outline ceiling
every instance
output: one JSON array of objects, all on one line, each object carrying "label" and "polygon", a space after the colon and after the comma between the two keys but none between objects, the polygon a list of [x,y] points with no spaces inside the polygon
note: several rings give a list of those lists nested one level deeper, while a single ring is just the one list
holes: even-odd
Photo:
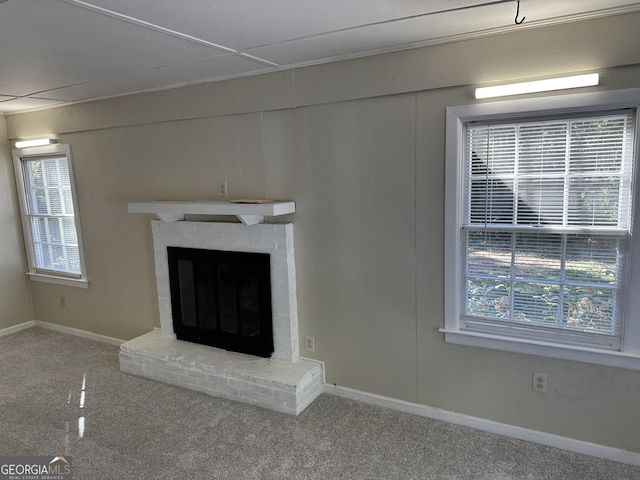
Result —
[{"label": "ceiling", "polygon": [[640,11],[640,2],[625,0],[521,0],[519,18],[526,17],[521,25],[514,24],[518,2],[509,0],[127,0],[0,0],[0,108],[0,112],[10,113],[136,92],[255,74],[280,69],[452,41],[514,30],[602,16]]}]

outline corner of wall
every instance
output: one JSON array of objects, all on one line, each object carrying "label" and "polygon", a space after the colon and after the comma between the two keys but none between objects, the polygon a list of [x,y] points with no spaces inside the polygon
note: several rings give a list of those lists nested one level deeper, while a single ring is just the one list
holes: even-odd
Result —
[{"label": "corner of wall", "polygon": [[0,244],[4,245],[0,254],[0,302],[3,306],[3,314],[0,323],[0,328],[9,327],[33,320],[34,312],[29,282],[25,275],[26,269],[26,260],[13,170],[11,150],[7,137],[5,115],[1,113],[0,120],[0,189],[3,197],[0,203]]}]

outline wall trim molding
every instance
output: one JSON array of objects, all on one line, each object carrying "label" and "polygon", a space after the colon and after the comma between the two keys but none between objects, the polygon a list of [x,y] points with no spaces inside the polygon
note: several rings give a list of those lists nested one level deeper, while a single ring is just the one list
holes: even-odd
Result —
[{"label": "wall trim molding", "polygon": [[94,333],[84,330],[66,326],[46,322],[35,320],[33,326],[36,326],[47,329],[92,340],[117,346],[119,346],[125,342],[125,340],[123,340]]},{"label": "wall trim molding", "polygon": [[26,322],[15,325],[1,329],[0,330],[0,337],[7,336],[32,327],[36,326],[36,322],[32,320]]},{"label": "wall trim molding", "polygon": [[640,453],[625,450],[553,434],[502,423],[429,406],[405,401],[335,385],[325,384],[324,393],[377,406],[424,417],[447,422],[518,439],[532,442],[569,451],[636,466],[640,466]]},{"label": "wall trim molding", "polygon": [[0,329],[0,337],[7,336],[32,327],[39,327],[63,333],[88,339],[117,346],[119,346],[125,342],[124,340],[106,336],[75,328],[36,320],[32,320],[23,323],[2,329]]},{"label": "wall trim molding", "polygon": [[0,337],[7,336],[32,327],[38,327],[88,339],[117,346],[119,346],[126,342],[123,340],[94,333],[84,330],[66,326],[35,320],[31,320],[26,322],[2,329],[0,329]]}]

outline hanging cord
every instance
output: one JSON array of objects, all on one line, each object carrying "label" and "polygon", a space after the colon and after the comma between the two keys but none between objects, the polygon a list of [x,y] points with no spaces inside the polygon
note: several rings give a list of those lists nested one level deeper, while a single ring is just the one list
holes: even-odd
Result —
[{"label": "hanging cord", "polygon": [[485,198],[484,225],[484,238],[483,242],[486,246],[488,234],[490,191],[493,185],[490,185],[490,181],[489,174],[491,164],[490,159],[491,126],[487,126],[486,141],[486,157],[485,176]]},{"label": "hanging cord", "polygon": [[520,7],[520,2],[521,1],[517,0],[517,8],[516,15],[514,21],[516,25],[519,25],[523,23],[526,17],[523,16],[521,20],[518,20]]}]

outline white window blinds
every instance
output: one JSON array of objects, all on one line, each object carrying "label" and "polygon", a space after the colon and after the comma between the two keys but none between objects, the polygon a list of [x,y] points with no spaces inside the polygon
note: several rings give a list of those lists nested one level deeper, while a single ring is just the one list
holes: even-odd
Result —
[{"label": "white window blinds", "polygon": [[581,344],[593,344],[614,349],[620,346],[621,296],[624,289],[627,238],[630,231],[633,134],[633,112],[621,111],[576,117],[535,120],[505,123],[468,124],[466,128],[464,208],[462,225],[463,251],[463,328],[474,330]]},{"label": "white window blinds", "polygon": [[34,266],[40,272],[52,272],[78,278],[81,274],[80,258],[71,186],[67,158],[63,157],[38,157],[22,159],[22,176],[24,184],[25,206],[31,237],[31,243]]}]

